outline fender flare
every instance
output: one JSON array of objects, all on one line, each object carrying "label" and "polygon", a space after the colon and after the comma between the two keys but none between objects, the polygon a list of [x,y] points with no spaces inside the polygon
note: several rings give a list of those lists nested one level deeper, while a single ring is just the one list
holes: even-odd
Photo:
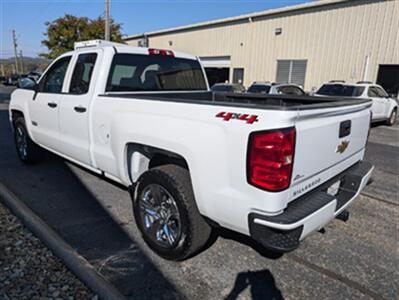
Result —
[{"label": "fender flare", "polygon": [[126,170],[130,180],[133,184],[136,184],[142,174],[146,171],[150,169],[161,165],[168,164],[176,164],[188,169],[188,164],[185,158],[181,155],[177,153],[168,150],[155,147],[147,145],[136,143],[126,143],[126,164],[127,170]]}]

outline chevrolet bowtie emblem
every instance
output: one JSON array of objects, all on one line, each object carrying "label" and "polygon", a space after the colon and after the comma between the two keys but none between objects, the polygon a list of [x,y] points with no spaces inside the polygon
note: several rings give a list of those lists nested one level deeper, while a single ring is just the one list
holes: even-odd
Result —
[{"label": "chevrolet bowtie emblem", "polygon": [[341,144],[338,145],[336,151],[336,153],[340,153],[341,154],[348,148],[349,142],[350,141],[342,141]]}]

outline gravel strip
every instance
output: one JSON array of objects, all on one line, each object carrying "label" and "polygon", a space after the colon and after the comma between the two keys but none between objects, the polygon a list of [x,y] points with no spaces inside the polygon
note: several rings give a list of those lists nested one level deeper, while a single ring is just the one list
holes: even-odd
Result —
[{"label": "gravel strip", "polygon": [[78,299],[97,299],[98,297],[91,291],[67,269],[57,257],[23,226],[21,222],[13,215],[0,202],[0,299],[67,299],[71,300]]}]

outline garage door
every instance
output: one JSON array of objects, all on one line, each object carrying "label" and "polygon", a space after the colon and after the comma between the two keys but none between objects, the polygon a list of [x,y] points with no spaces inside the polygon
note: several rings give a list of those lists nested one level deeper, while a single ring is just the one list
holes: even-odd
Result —
[{"label": "garage door", "polygon": [[377,80],[377,83],[381,85],[389,94],[396,94],[396,96],[399,92],[399,65],[380,65],[379,68]]},{"label": "garage door", "polygon": [[213,56],[209,57],[200,57],[201,62],[205,69],[207,76],[209,85],[212,86],[217,83],[221,83],[228,82],[230,77],[230,62],[231,64],[230,56]]},{"label": "garage door", "polygon": [[229,68],[231,63],[231,61],[230,56],[210,56],[206,57],[200,57],[201,62],[204,67],[208,67],[213,68],[217,67],[218,68]]},{"label": "garage door", "polygon": [[306,71],[307,65],[307,60],[277,60],[277,68],[276,81],[283,83],[292,83],[300,85],[303,87],[305,82]]}]

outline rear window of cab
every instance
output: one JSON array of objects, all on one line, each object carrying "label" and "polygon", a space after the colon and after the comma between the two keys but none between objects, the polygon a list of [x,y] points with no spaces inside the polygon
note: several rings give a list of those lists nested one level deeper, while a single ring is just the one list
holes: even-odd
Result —
[{"label": "rear window of cab", "polygon": [[197,60],[178,58],[171,56],[161,55],[124,54],[120,53],[114,55],[107,82],[106,92],[119,91],[150,91],[207,90],[207,86],[201,66]]}]

